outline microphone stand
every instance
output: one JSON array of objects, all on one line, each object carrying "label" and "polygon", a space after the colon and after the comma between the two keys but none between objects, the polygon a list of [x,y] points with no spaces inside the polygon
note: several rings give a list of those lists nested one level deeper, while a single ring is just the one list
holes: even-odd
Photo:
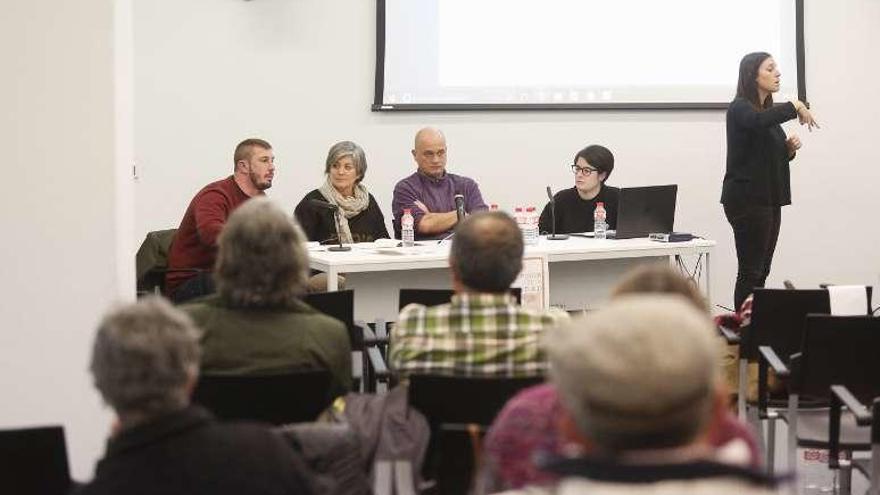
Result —
[{"label": "microphone stand", "polygon": [[547,191],[550,201],[551,210],[552,234],[545,237],[549,240],[565,240],[570,237],[566,234],[557,234],[556,231],[555,203],[555,199],[551,193],[550,187],[548,185]]},{"label": "microphone stand", "polygon": [[332,212],[334,216],[336,231],[337,235],[338,245],[328,247],[328,251],[338,252],[342,252],[349,251],[352,249],[350,246],[343,246],[340,234],[340,229],[339,208],[337,207],[333,208]]}]

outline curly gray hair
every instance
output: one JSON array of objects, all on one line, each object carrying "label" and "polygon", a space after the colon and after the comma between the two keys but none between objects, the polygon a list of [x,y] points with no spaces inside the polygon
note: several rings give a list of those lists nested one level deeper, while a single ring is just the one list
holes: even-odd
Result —
[{"label": "curly gray hair", "polygon": [[231,306],[241,308],[262,308],[287,306],[306,291],[308,277],[308,256],[305,244],[305,237],[295,220],[269,199],[260,197],[251,199],[235,210],[226,223],[219,238],[219,250],[214,272],[218,295]]},{"label": "curly gray hair", "polygon": [[200,357],[199,332],[189,317],[160,297],[147,297],[133,304],[124,305],[110,311],[101,322],[94,341],[90,367],[95,385],[105,400],[120,416],[152,417],[184,407],[189,403],[188,384],[197,377]]}]

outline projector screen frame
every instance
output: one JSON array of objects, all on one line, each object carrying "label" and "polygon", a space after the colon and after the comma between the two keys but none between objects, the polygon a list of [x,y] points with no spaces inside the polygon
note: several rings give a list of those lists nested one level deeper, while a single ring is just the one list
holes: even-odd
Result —
[{"label": "projector screen frame", "polygon": [[[384,104],[385,34],[386,19],[385,14],[386,0],[377,0],[376,21],[376,53],[374,101],[370,109],[375,112],[418,111],[561,111],[584,110],[719,110],[727,108],[729,102],[604,102],[576,103],[474,104],[441,104],[437,103],[427,104]],[[804,0],[795,0],[795,36],[797,88],[798,99],[809,106],[806,94],[804,34]]]}]

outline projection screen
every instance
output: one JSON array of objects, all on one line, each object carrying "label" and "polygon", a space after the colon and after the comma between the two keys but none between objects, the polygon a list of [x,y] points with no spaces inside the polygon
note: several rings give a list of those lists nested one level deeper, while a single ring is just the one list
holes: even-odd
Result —
[{"label": "projection screen", "polygon": [[685,109],[725,107],[735,93],[739,61],[747,52],[766,51],[774,56],[783,74],[778,101],[796,97],[806,102],[803,55],[803,0],[377,0],[377,47],[374,110],[582,109],[587,108]]}]

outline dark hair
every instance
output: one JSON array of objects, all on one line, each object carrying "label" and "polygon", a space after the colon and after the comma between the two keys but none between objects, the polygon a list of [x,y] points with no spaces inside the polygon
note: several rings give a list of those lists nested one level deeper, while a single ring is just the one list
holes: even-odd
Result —
[{"label": "dark hair", "polygon": [[273,149],[270,143],[262,139],[256,138],[249,138],[239,143],[236,147],[234,153],[234,167],[237,167],[238,162],[242,160],[249,160],[253,151],[253,147],[258,147],[267,150]]},{"label": "dark hair", "polygon": [[758,71],[761,65],[766,59],[771,57],[770,53],[762,52],[754,52],[746,55],[741,59],[739,70],[739,76],[737,86],[736,97],[747,99],[757,110],[769,108],[773,105],[772,95],[768,94],[767,98],[763,102],[759,101],[756,78],[757,80]]},{"label": "dark hair", "polygon": [[614,157],[610,150],[603,146],[599,145],[589,145],[576,153],[573,163],[576,163],[579,158],[583,158],[588,164],[599,171],[599,173],[605,173],[605,177],[602,181],[603,183],[607,180],[614,168]]},{"label": "dark hair", "polygon": [[502,293],[507,291],[521,270],[524,248],[522,235],[516,222],[506,213],[495,211],[477,213],[468,217],[456,227],[450,253],[450,263],[457,276],[466,287],[476,291],[490,293]]}]

